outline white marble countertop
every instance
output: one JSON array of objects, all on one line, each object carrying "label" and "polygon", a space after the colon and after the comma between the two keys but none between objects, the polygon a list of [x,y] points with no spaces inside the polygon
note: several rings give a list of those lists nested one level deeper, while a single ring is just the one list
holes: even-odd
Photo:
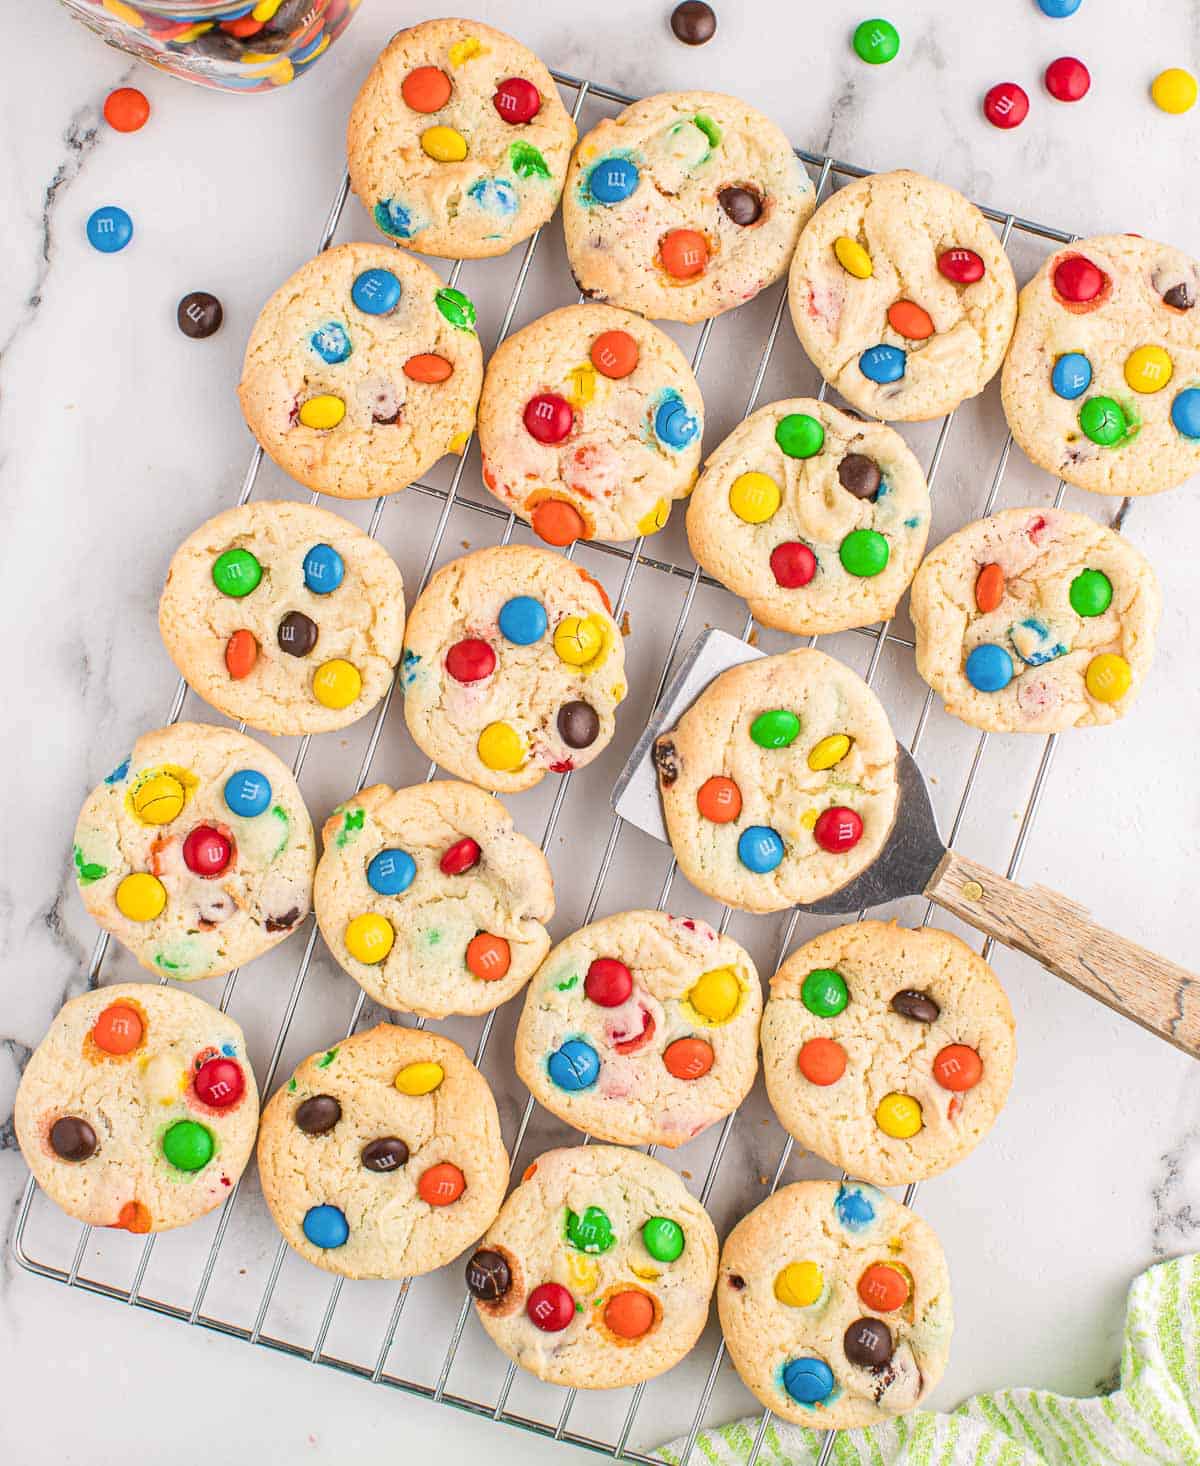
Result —
[{"label": "white marble countertop", "polygon": [[[250,446],[233,394],[243,341],[260,301],[312,248],[340,172],[344,115],[373,56],[396,27],[450,8],[369,0],[333,51],[301,84],[269,97],[218,97],[132,65],[43,0],[10,29],[3,93],[5,253],[0,286],[0,475],[6,519],[3,577],[8,778],[0,795],[8,854],[0,888],[0,1207],[11,1217],[25,1174],[7,1117],[20,1068],[64,997],[80,989],[94,934],[67,871],[70,832],[81,796],[140,730],[162,722],[176,676],[157,638],[155,607],[163,570],[177,540],[236,496]],[[1148,80],[1168,64],[1200,69],[1200,13],[1193,0],[1157,0],[1152,23],[1131,25],[1111,0],[1087,0],[1072,21],[1050,22],[1027,0],[950,7],[933,0],[887,0],[904,42],[899,61],[876,71],[856,61],[847,38],[867,7],[723,0],[717,40],[699,51],[676,45],[664,27],[669,4],[614,0],[593,8],[501,0],[473,6],[479,17],[518,34],[551,64],[633,93],[698,86],[741,93],[776,118],[799,144],[871,167],[915,166],[983,201],[1083,233],[1135,230],[1200,254],[1200,183],[1194,165],[1200,112],[1171,119],[1149,105]],[[1200,1073],[1191,1062],[1001,949],[994,959],[1016,1007],[1021,1056],[1012,1101],[993,1135],[964,1166],[922,1189],[920,1204],[947,1241],[959,1310],[955,1358],[934,1403],[947,1407],[979,1387],[1032,1383],[1088,1394],[1115,1371],[1125,1285],[1148,1262],[1200,1244]],[[0,1268],[0,1366],[7,1396],[0,1433],[13,1460],[104,1464],[146,1459],[344,1462],[350,1457],[563,1462],[587,1455],[28,1277],[6,1256]],[[1193,616],[1200,506],[1192,486],[1137,506],[1128,531],[1157,564],[1166,601],[1155,672],[1135,714],[1110,730],[1063,739],[1022,877],[1060,886],[1126,934],[1193,968],[1198,965],[1194,875],[1200,850],[1195,750],[1200,704]],[[938,535],[976,515],[991,460],[964,431],[939,486]],[[964,849],[999,859],[995,830],[1010,844],[1019,796],[985,783],[963,830]],[[1075,108],[1053,104],[1039,88],[1044,63],[1064,52],[1083,56],[1093,72],[1093,93]],[[177,297],[199,287],[223,299],[227,323],[210,342],[187,341],[173,325]],[[989,84],[1011,78],[1027,86],[1034,111],[1014,134],[988,128],[977,104]],[[83,240],[86,215],[108,201],[128,208],[138,232],[123,255],[100,257]],[[120,138],[99,122],[106,92],[129,81],[144,89],[155,111],[142,133]],[[723,1223],[762,1194],[755,1176],[726,1200]],[[1045,499],[1047,479],[1023,466],[1016,477]],[[1102,515],[1108,505],[1079,495],[1072,505]],[[390,519],[393,554],[403,542],[403,519]]]}]

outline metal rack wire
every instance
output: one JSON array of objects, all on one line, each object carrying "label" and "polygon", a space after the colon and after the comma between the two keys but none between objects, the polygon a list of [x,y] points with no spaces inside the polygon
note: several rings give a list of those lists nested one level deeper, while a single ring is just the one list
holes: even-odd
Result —
[{"label": "metal rack wire", "polygon": [[[560,1403],[537,1414],[509,1407],[518,1369],[510,1363],[494,1395],[450,1388],[469,1317],[471,1300],[464,1295],[435,1375],[425,1381],[388,1368],[412,1292],[412,1278],[398,1282],[378,1345],[359,1359],[326,1348],[344,1293],[344,1279],[331,1280],[318,1323],[304,1343],[267,1326],[289,1249],[277,1238],[252,1321],[240,1322],[205,1307],[244,1185],[239,1181],[221,1211],[187,1299],[180,1302],[147,1290],[146,1281],[157,1241],[153,1234],[145,1238],[128,1284],[115,1283],[84,1268],[93,1230],[82,1227],[69,1258],[51,1262],[43,1254],[53,1247],[36,1220],[54,1209],[35,1206],[36,1189],[31,1177],[20,1202],[12,1240],[15,1259],[38,1276],[417,1395],[628,1460],[651,1462],[648,1452],[630,1446],[648,1386],[634,1388],[623,1411],[602,1430],[570,1427],[578,1392],[543,1386],[546,1401]],[[588,543],[587,551],[617,559],[622,575],[613,613],[620,622],[640,572],[655,577],[655,589],[663,592],[685,581],[680,608],[663,650],[652,707],[658,704],[701,592],[717,592],[733,605],[735,600],[699,568],[653,553],[640,538],[631,546]],[[479,502],[460,494],[469,453],[464,451],[445,487],[422,481],[407,490],[440,503],[416,591],[423,589],[439,560],[452,514],[463,509],[482,527],[499,527],[499,543],[508,543],[519,528],[514,516],[492,502]],[[260,1077],[261,1091],[271,1091],[314,958],[318,932],[311,922]],[[1006,865],[1015,877],[1036,817],[1058,740],[1046,737]],[[691,1458],[721,1371],[725,1345],[719,1342],[703,1372],[686,1428],[682,1466]],[[613,815],[589,895],[573,927],[592,921],[608,884],[625,825]],[[741,416],[758,406],[783,319],[787,294],[782,287],[759,351]],[[958,731],[975,742],[947,836],[952,846],[959,837],[977,784],[990,735]],[[627,105],[632,99],[600,84],[555,72],[577,121],[587,104]],[[526,244],[501,317],[497,342],[510,333],[545,231],[539,231]],[[1077,236],[985,207],[1006,247],[1014,234],[1057,246]],[[870,640],[865,679],[873,683],[887,646],[910,652],[913,642],[888,622],[855,633]],[[860,178],[870,171],[797,149],[798,156],[813,172],[819,202],[835,178]],[[730,1115],[718,1131],[697,1195],[707,1204],[717,1182],[738,1115]],[[356,791],[370,776],[394,691],[394,683],[374,717],[357,772]],[[548,852],[575,779],[569,772],[558,783],[544,821],[541,845]],[[1000,493],[1013,443],[1009,435],[998,453],[985,502],[970,514],[991,512]],[[322,251],[332,242],[348,198],[348,178],[343,176],[318,241]],[[934,488],[956,415],[952,412],[940,424],[926,473]],[[527,1095],[510,1151],[514,1168],[528,1137],[535,1105]],[[926,690],[909,746],[914,755],[927,735],[934,699]],[[253,494],[264,459],[259,447],[253,453],[237,502],[245,503]],[[495,1011],[482,1020],[472,1058],[482,1064],[498,1017]],[[708,321],[700,331],[692,353],[693,370],[699,372],[718,321]],[[105,934],[96,943],[87,974],[89,987],[98,983],[110,942]],[[795,910],[784,922],[774,965],[780,965],[794,938],[799,915]],[[793,1152],[793,1141],[784,1139],[768,1190],[778,1187]],[[764,1410],[753,1439],[749,1466],[758,1459],[772,1417]],[[181,679],[170,704],[168,722],[180,719],[190,690]],[[676,864],[671,857],[656,904],[665,910],[675,884]],[[309,757],[311,735],[300,739],[292,767],[298,779]],[[237,970],[225,978],[218,1005],[227,1010],[239,979]],[[374,503],[367,532],[377,535],[388,500]],[[368,1003],[359,991],[346,1031],[354,1032]],[[717,925],[725,932],[735,913],[724,907]],[[464,262],[458,260],[449,271],[449,284],[457,283]],[[836,1437],[830,1433],[819,1459],[827,1461]],[[740,626],[743,638],[755,635],[748,615]],[[1126,500],[1115,519],[1119,528],[1129,504]],[[909,1186],[903,1199],[911,1204],[917,1187]],[[1060,483],[1053,502],[1061,503],[1065,487]]]}]

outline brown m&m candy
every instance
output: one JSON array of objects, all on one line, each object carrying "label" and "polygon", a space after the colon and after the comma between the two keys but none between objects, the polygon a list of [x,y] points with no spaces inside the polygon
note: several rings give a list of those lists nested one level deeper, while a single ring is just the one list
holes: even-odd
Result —
[{"label": "brown m&m candy", "polygon": [[206,291],[195,291],[184,296],[179,302],[177,308],[177,324],[182,333],[193,339],[204,339],[218,332],[223,320],[223,308],[217,297]]},{"label": "brown m&m candy", "polygon": [[864,500],[874,500],[878,492],[881,481],[880,470],[874,461],[862,454],[852,453],[844,456],[838,466],[839,484],[855,497]]},{"label": "brown m&m candy", "polygon": [[293,611],[287,613],[280,622],[277,632],[277,640],[281,650],[296,657],[302,657],[308,655],[316,645],[318,638],[318,628],[315,622],[302,612]]},{"label": "brown m&m candy", "polygon": [[701,45],[712,39],[717,25],[715,13],[710,5],[701,0],[686,0],[677,6],[670,16],[670,25],[673,33],[678,40],[689,45]]},{"label": "brown m&m candy", "polygon": [[897,992],[892,998],[890,1006],[897,1014],[917,1022],[928,1024],[936,1021],[940,1014],[940,1007],[926,992],[908,989]]},{"label": "brown m&m candy", "polygon": [[409,1157],[409,1148],[403,1140],[395,1137],[386,1137],[370,1141],[363,1149],[360,1156],[362,1165],[368,1170],[381,1173],[393,1171],[405,1165]]},{"label": "brown m&m candy", "polygon": [[741,186],[727,186],[718,192],[718,201],[725,214],[736,224],[744,227],[754,224],[760,218],[762,211],[762,201],[759,195],[748,188]]},{"label": "brown m&m candy", "polygon": [[890,1360],[894,1349],[891,1329],[881,1320],[863,1316],[850,1325],[844,1334],[843,1347],[847,1360],[851,1363],[867,1369],[879,1369]]},{"label": "brown m&m candy", "polygon": [[599,716],[591,705],[581,699],[565,703],[559,710],[557,717],[557,728],[564,743],[570,748],[579,749],[590,747],[600,732]]},{"label": "brown m&m candy", "polygon": [[49,1136],[51,1147],[59,1158],[71,1162],[81,1162],[91,1157],[99,1147],[94,1129],[88,1122],[76,1116],[63,1116],[56,1121],[51,1128]]},{"label": "brown m&m candy", "polygon": [[512,1280],[509,1264],[501,1253],[492,1249],[482,1248],[475,1252],[469,1260],[466,1269],[466,1281],[468,1289],[473,1297],[482,1301],[493,1302],[505,1296],[511,1288]]},{"label": "brown m&m candy", "polygon": [[320,1135],[332,1130],[341,1118],[341,1105],[333,1096],[324,1094],[311,1097],[303,1102],[297,1107],[294,1117],[296,1125],[305,1133],[311,1135]]}]

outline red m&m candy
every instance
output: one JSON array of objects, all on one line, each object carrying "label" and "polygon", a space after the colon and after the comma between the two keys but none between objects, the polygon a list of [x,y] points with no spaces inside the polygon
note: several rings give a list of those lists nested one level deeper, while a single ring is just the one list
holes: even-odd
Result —
[{"label": "red m&m candy", "polygon": [[536,86],[525,78],[511,77],[500,82],[492,99],[496,111],[505,122],[514,125],[527,123],[537,115],[541,107],[541,96]]},{"label": "red m&m candy", "polygon": [[1007,130],[1019,126],[1026,118],[1029,108],[1029,99],[1024,90],[1015,83],[1007,82],[993,86],[985,95],[983,109],[986,119],[995,127]]},{"label": "red m&m candy", "polygon": [[203,878],[210,879],[217,877],[227,868],[232,856],[232,842],[213,826],[201,825],[193,829],[186,838],[183,845],[183,859],[189,870]]},{"label": "red m&m candy", "polygon": [[228,1057],[215,1057],[206,1061],[195,1074],[193,1085],[197,1098],[204,1104],[214,1109],[226,1109],[237,1103],[245,1089],[245,1079],[240,1065]]},{"label": "red m&m candy", "polygon": [[460,875],[473,868],[481,859],[481,848],[475,840],[469,837],[465,837],[450,846],[441,858],[440,869],[445,875]]},{"label": "red m&m candy", "polygon": [[614,958],[601,957],[594,960],[589,967],[585,980],[585,992],[590,1000],[600,1006],[610,1008],[619,1006],[625,1002],[631,994],[633,986],[632,975],[625,964]]},{"label": "red m&m candy", "polygon": [[566,1328],[575,1315],[575,1306],[573,1297],[563,1285],[552,1282],[539,1285],[529,1295],[526,1305],[527,1315],[537,1328],[546,1332],[558,1332]]},{"label": "red m&m candy", "polygon": [[1069,255],[1058,263],[1053,272],[1054,289],[1066,301],[1072,303],[1086,303],[1095,299],[1105,287],[1105,276],[1099,268],[1082,255]]},{"label": "red m&m candy", "polygon": [[563,441],[571,431],[574,419],[573,411],[569,403],[559,395],[547,393],[537,395],[528,402],[522,415],[525,429],[538,441],[545,444],[556,444]]},{"label": "red m&m candy", "polygon": [[798,588],[807,585],[815,575],[817,564],[813,551],[800,541],[787,541],[776,546],[770,555],[770,567],[778,585],[784,588]]},{"label": "red m&m candy", "polygon": [[1090,89],[1090,74],[1085,64],[1077,58],[1067,56],[1058,58],[1049,64],[1044,74],[1045,89],[1057,100],[1067,102],[1079,101]]},{"label": "red m&m candy", "polygon": [[467,638],[453,645],[446,654],[446,669],[455,680],[465,684],[475,682],[490,676],[496,665],[496,655],[494,649],[486,642],[476,638]]},{"label": "red m&m candy", "polygon": [[857,812],[847,807],[835,806],[825,810],[818,816],[813,830],[814,838],[820,847],[830,853],[844,853],[857,844],[863,833],[863,820]]},{"label": "red m&m candy", "polygon": [[956,284],[972,284],[983,278],[985,267],[982,257],[975,251],[962,247],[955,247],[942,252],[937,261],[939,272],[946,278]]}]

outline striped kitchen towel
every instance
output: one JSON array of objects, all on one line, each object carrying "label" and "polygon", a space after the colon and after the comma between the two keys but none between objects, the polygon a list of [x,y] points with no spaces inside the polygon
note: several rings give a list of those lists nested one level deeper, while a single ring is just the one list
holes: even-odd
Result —
[{"label": "striped kitchen towel", "polygon": [[[972,1397],[950,1415],[918,1411],[877,1427],[839,1432],[830,1459],[834,1466],[1127,1466],[1200,1466],[1200,1253],[1155,1265],[1135,1279],[1128,1296],[1119,1388],[1106,1396],[1079,1399],[1031,1389],[1012,1389]],[[762,1416],[753,1416],[699,1433],[688,1466],[747,1466]],[[825,1435],[771,1417],[755,1466],[814,1466]],[[686,1442],[680,1438],[655,1453],[670,1466],[678,1466]]]}]

